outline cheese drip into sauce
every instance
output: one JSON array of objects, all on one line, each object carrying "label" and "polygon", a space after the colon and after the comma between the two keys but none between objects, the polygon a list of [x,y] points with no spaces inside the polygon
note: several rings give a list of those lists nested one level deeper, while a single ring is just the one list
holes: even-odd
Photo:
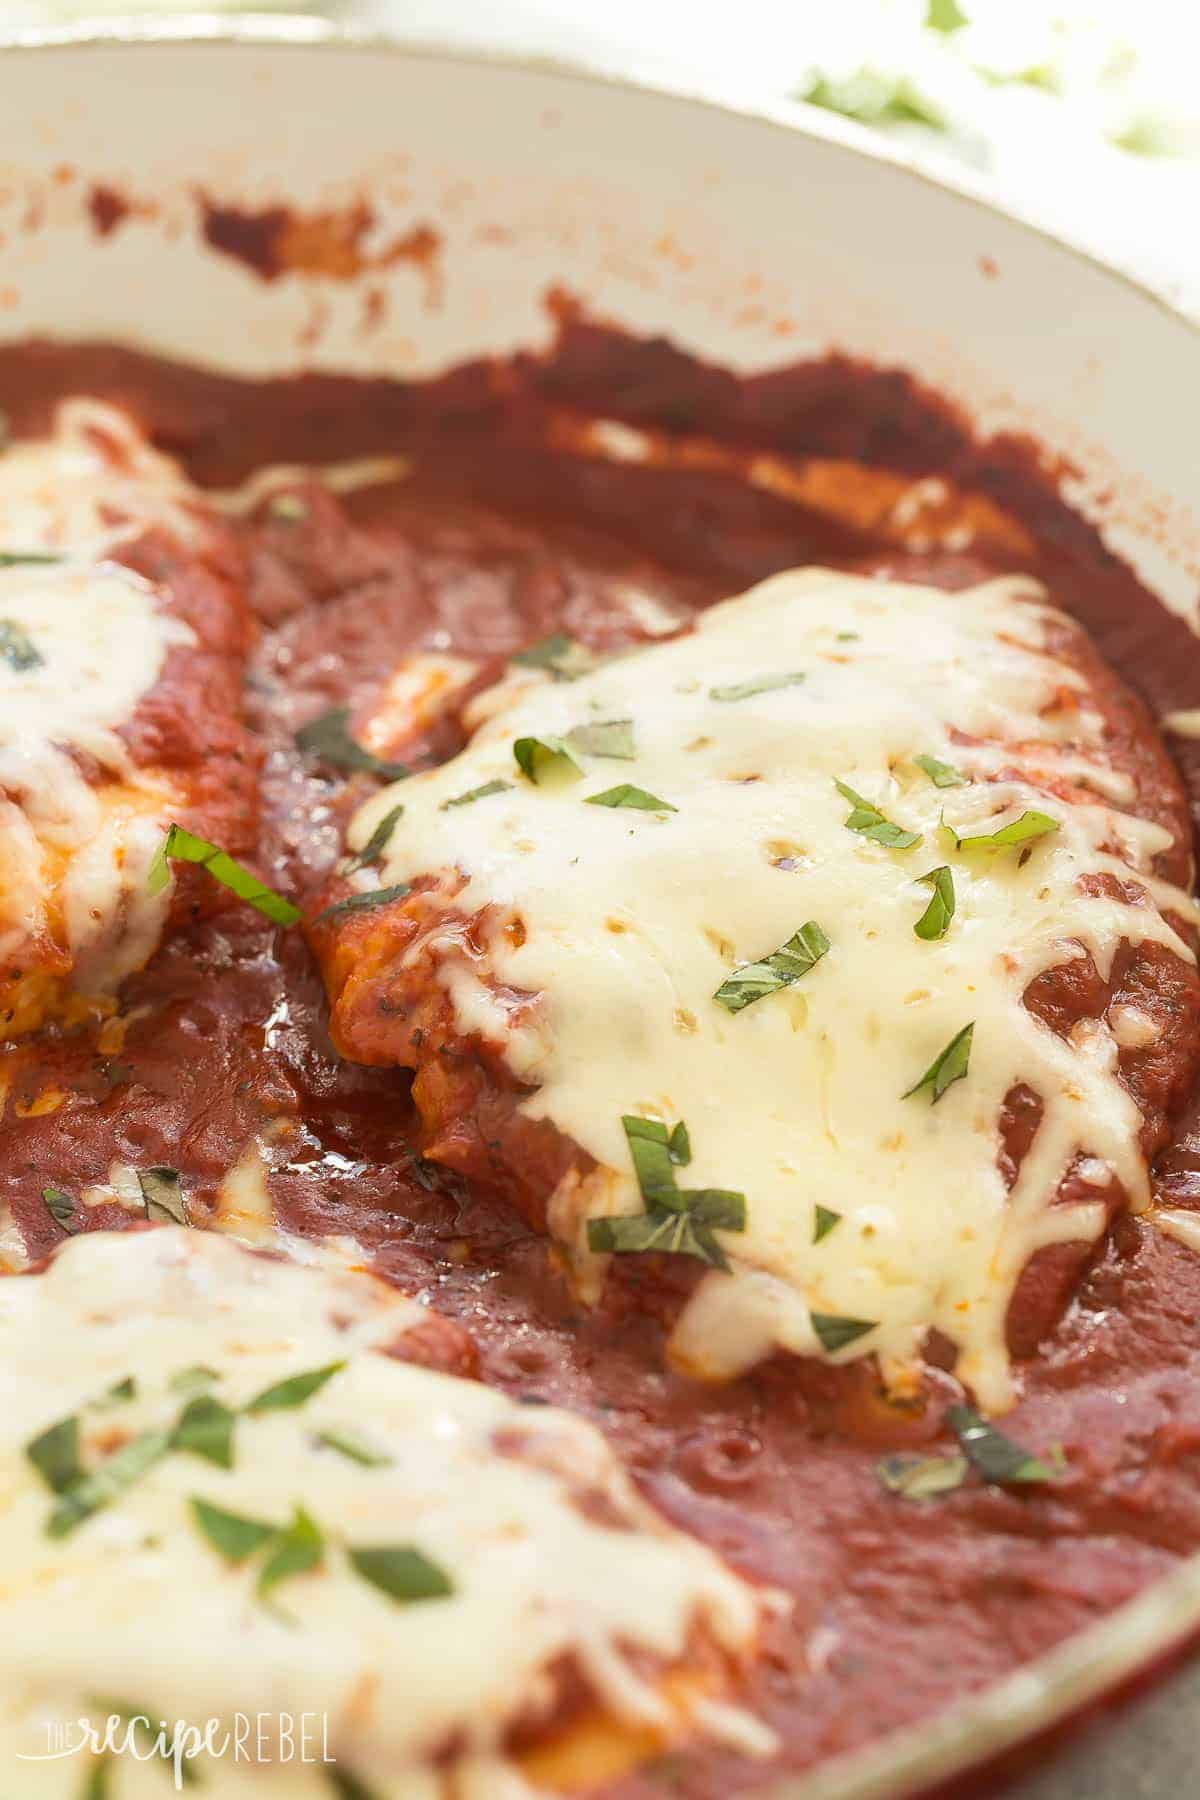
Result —
[{"label": "cheese drip into sauce", "polygon": [[[166,1719],[232,1727],[237,1716],[310,1715],[319,1746],[381,1799],[496,1800],[511,1772],[502,1750],[509,1726],[552,1696],[555,1660],[570,1656],[617,1732],[661,1724],[666,1712],[654,1673],[685,1654],[697,1626],[734,1656],[752,1647],[761,1602],[704,1547],[669,1527],[639,1499],[598,1432],[559,1410],[525,1408],[480,1385],[403,1363],[406,1333],[429,1324],[429,1312],[368,1275],[309,1270],[251,1253],[212,1235],[167,1227],[133,1234],[90,1233],[68,1242],[44,1274],[0,1280],[0,1763],[46,1751],[46,1724],[106,1717],[105,1696]],[[269,1386],[338,1361],[345,1365],[301,1405],[237,1417],[232,1469],[175,1449],[106,1507],[58,1540],[44,1531],[55,1501],[24,1454],[24,1445],[64,1416],[78,1415],[82,1459],[89,1464],[139,1432],[168,1429],[197,1390],[239,1409]],[[192,1496],[247,1519],[283,1523],[302,1505],[326,1538],[322,1568],[281,1583],[265,1606],[254,1591],[263,1552],[230,1564],[195,1526]],[[450,1595],[402,1605],[354,1572],[349,1548],[413,1545],[451,1580]],[[335,1785],[321,1768],[290,1767],[287,1782],[233,1759],[199,1758],[205,1796],[331,1794]],[[22,1764],[22,1800],[77,1800],[81,1758]],[[131,1757],[113,1764],[113,1795],[157,1794],[170,1780],[160,1763],[144,1786]],[[323,1434],[354,1434],[375,1460],[370,1467],[321,1441]],[[212,1378],[183,1391],[171,1379],[199,1367]],[[122,1404],[108,1390],[132,1376],[137,1394]],[[453,1751],[440,1776],[432,1760]]]},{"label": "cheese drip into sauce", "polygon": [[[1149,872],[1169,834],[1115,807],[1129,790],[1109,766],[1083,678],[1043,649],[1051,612],[1032,581],[1007,577],[959,594],[811,569],[781,575],[701,616],[693,633],[620,659],[574,682],[524,684],[452,763],[378,794],[353,822],[355,847],[400,799],[405,805],[373,882],[388,886],[437,869],[461,871],[466,888],[446,896],[456,912],[520,918],[525,934],[491,933],[484,979],[447,932],[436,963],[462,1031],[497,1043],[530,1093],[522,1110],[550,1120],[601,1164],[584,1182],[569,1179],[550,1204],[550,1221],[588,1281],[587,1218],[643,1210],[621,1123],[623,1113],[688,1124],[694,1157],[680,1185],[741,1190],[747,1202],[746,1230],[719,1234],[733,1272],[707,1274],[679,1320],[672,1351],[688,1371],[718,1378],[745,1369],[777,1346],[806,1355],[879,1355],[887,1372],[910,1369],[931,1326],[959,1347],[958,1373],[987,1408],[1013,1399],[1004,1321],[1020,1271],[1041,1246],[1098,1238],[1106,1219],[1102,1203],[1050,1204],[1077,1153],[1120,1180],[1137,1208],[1148,1200],[1138,1109],[1117,1077],[1117,1045],[1103,1020],[1059,1039],[1021,1004],[1032,977],[1089,951],[1104,976],[1122,938],[1192,956],[1157,908],[1196,918],[1193,902]],[[512,743],[616,719],[630,721],[632,761],[578,754],[584,778],[533,785],[515,772]],[[767,958],[811,919],[832,946],[806,977],[731,1016],[713,996],[737,966]],[[1020,1081],[1043,1097],[1043,1120],[1010,1192],[997,1165],[1004,1096]],[[1052,815],[1059,829],[1021,849],[957,852],[938,830],[942,812],[961,836],[994,831],[1032,808]],[[922,842],[897,851],[849,830],[840,779]],[[929,1089],[903,1097],[966,1025],[974,1024],[969,1073],[931,1106]],[[918,877],[950,864],[958,909],[944,937],[924,942],[913,930],[931,896]],[[1078,782],[1090,769],[1094,804],[1062,803],[1023,780],[987,779],[1010,764]],[[1079,891],[1084,873],[1132,874],[1149,896],[1143,905]],[[587,805],[585,800],[625,781],[677,809],[669,812]],[[874,1324],[852,1343],[827,1353],[812,1314]],[[516,1030],[494,983],[541,997]],[[964,784],[938,788],[914,757],[952,764]],[[498,779],[510,788],[465,806],[444,802]],[[842,1216],[814,1243],[817,1206]],[[989,741],[972,749],[952,731]]]},{"label": "cheese drip into sauce", "polygon": [[194,527],[179,501],[185,486],[168,462],[149,449],[124,416],[94,402],[70,401],[59,407],[53,438],[14,446],[0,454],[0,549],[8,557],[44,553],[59,560],[0,563],[0,856],[5,871],[0,896],[0,958],[23,973],[4,998],[1,1036],[31,1028],[52,1007],[55,980],[69,969],[72,986],[90,995],[108,993],[156,948],[170,898],[146,893],[147,869],[176,799],[165,779],[132,766],[118,732],[158,681],[171,646],[195,642],[190,628],[162,611],[153,586],[108,556],[119,544],[157,521],[187,532]]}]

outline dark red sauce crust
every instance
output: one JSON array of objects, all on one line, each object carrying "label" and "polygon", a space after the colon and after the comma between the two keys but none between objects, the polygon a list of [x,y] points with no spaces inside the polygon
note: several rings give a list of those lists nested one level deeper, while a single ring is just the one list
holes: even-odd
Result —
[{"label": "dark red sauce crust", "polygon": [[[213,1205],[218,1180],[252,1137],[264,1140],[276,1213],[289,1230],[354,1233],[387,1275],[468,1329],[483,1378],[519,1395],[565,1403],[599,1423],[654,1501],[750,1575],[790,1590],[793,1614],[774,1623],[746,1697],[784,1738],[783,1768],[797,1769],[931,1712],[1099,1617],[1200,1545],[1200,1260],[1151,1227],[1122,1218],[1089,1268],[1069,1271],[1075,1297],[1025,1370],[1025,1398],[1004,1426],[1034,1450],[1061,1443],[1069,1472],[1053,1489],[1008,1491],[972,1483],[934,1503],[909,1504],[882,1490],[874,1470],[881,1453],[941,1443],[952,1380],[934,1369],[919,1405],[889,1405],[866,1363],[845,1371],[780,1358],[727,1389],[700,1388],[667,1372],[662,1355],[663,1272],[624,1267],[598,1310],[585,1314],[570,1300],[546,1241],[481,1186],[425,1163],[406,1076],[342,1062],[328,1039],[320,981],[300,933],[278,934],[243,908],[187,920],[124,996],[137,1009],[118,1057],[101,1055],[89,1036],[52,1037],[15,1061],[0,1181],[35,1255],[61,1237],[39,1196],[46,1181],[74,1190],[104,1178],[112,1159],[179,1167],[196,1218]],[[1063,505],[1030,445],[976,442],[955,412],[899,375],[835,359],[743,382],[658,343],[640,344],[564,312],[558,346],[548,359],[472,365],[422,387],[315,376],[255,386],[102,347],[35,345],[0,351],[0,403],[19,432],[43,426],[56,396],[83,391],[127,405],[201,482],[226,487],[263,463],[402,453],[415,458],[411,479],[338,500],[307,483],[303,519],[260,510],[236,534],[259,635],[250,657],[244,716],[263,758],[256,867],[302,901],[328,881],[347,814],[376,784],[307,763],[291,745],[295,727],[330,704],[369,707],[388,668],[412,649],[453,649],[497,670],[510,650],[559,628],[608,648],[631,635],[622,595],[630,582],[687,612],[779,568],[810,560],[881,566],[954,585],[1019,564],[1040,575],[1155,714],[1191,701],[1200,664],[1196,641]],[[836,457],[912,476],[938,474],[1018,521],[1036,549],[983,532],[967,556],[933,553],[914,561],[855,522],[752,489],[738,470],[762,449],[788,458]],[[1194,992],[1169,994],[1166,970],[1150,979],[1150,1003],[1172,1005],[1179,1044],[1145,1080],[1164,1199],[1200,1206],[1200,1132],[1179,1088],[1196,1033]],[[548,422],[592,414],[725,444],[721,468],[639,467],[547,450]],[[649,1768],[608,1791],[624,1800],[669,1793],[720,1800],[780,1772],[719,1750]],[[1142,714],[1113,690],[1110,715],[1126,733],[1144,811],[1177,820],[1178,790]],[[20,1116],[47,1083],[66,1095],[54,1114]],[[1097,1003],[1083,991],[1044,995],[1050,1013]],[[1200,752],[1180,757],[1193,807],[1200,798]],[[122,1209],[97,1207],[89,1225],[125,1225]],[[443,731],[428,754],[453,750]]]}]

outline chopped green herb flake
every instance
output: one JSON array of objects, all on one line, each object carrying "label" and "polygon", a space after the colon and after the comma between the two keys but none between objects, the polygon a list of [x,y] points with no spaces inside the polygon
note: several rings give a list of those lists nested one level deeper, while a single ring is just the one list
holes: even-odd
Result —
[{"label": "chopped green herb flake", "polygon": [[337,1800],[377,1800],[376,1793],[371,1789],[358,1777],[348,1770],[335,1765],[326,1765],[325,1776]]},{"label": "chopped green herb flake", "polygon": [[678,812],[676,807],[643,789],[628,783],[622,783],[586,798],[585,803],[612,808],[628,808],[647,811]]},{"label": "chopped green herb flake", "polygon": [[952,872],[948,866],[943,865],[918,878],[918,883],[933,888],[933,894],[925,910],[913,927],[915,935],[924,940],[933,941],[945,936],[956,909],[956,900]]},{"label": "chopped green herb flake", "polygon": [[257,1586],[258,1595],[263,1598],[283,1581],[308,1573],[321,1565],[324,1557],[324,1539],[320,1528],[303,1507],[296,1505],[289,1525],[275,1534],[272,1547],[260,1571]]},{"label": "chopped green herb flake", "polygon": [[595,666],[596,659],[587,649],[564,633],[555,633],[516,654],[510,660],[518,666],[543,670],[557,680],[574,680]]},{"label": "chopped green herb flake", "polygon": [[397,804],[383,816],[360,851],[352,854],[343,866],[343,874],[350,874],[377,862],[382,855],[404,810],[404,804]]},{"label": "chopped green herb flake", "polygon": [[90,1770],[85,1774],[83,1786],[80,1793],[80,1800],[114,1800],[112,1784],[112,1760],[107,1754],[92,1758]]},{"label": "chopped green herb flake", "polygon": [[75,1198],[64,1190],[53,1187],[45,1187],[42,1191],[43,1198],[49,1212],[56,1222],[66,1231],[73,1234],[77,1229],[74,1223],[76,1204]]},{"label": "chopped green herb flake", "polygon": [[137,1397],[138,1387],[134,1377],[128,1376],[114,1383],[97,1399],[91,1403],[96,1410],[105,1410],[132,1402]]},{"label": "chopped green herb flake", "polygon": [[94,1470],[73,1483],[63,1494],[60,1504],[50,1516],[46,1529],[51,1538],[61,1538],[68,1535],[95,1513],[110,1504],[138,1480],[168,1452],[171,1440],[168,1431],[150,1430],[139,1434],[107,1458]]},{"label": "chopped green herb flake", "polygon": [[995,850],[1022,845],[1060,830],[1060,821],[1037,810],[1027,809],[1015,820],[991,833],[984,833],[961,836],[943,818],[942,827],[950,836],[957,850]]},{"label": "chopped green herb flake", "polygon": [[226,1469],[234,1467],[234,1436],[237,1415],[213,1394],[199,1393],[189,1400],[176,1424],[171,1440],[171,1449],[191,1453]]},{"label": "chopped green herb flake", "polygon": [[876,1465],[877,1474],[883,1486],[893,1493],[910,1500],[922,1500],[936,1497],[955,1490],[963,1484],[969,1465],[967,1456],[923,1456],[908,1454],[897,1454],[885,1458]]},{"label": "chopped green herb flake", "polygon": [[719,702],[736,702],[762,693],[775,691],[800,684],[806,679],[804,672],[793,672],[777,674],[768,674],[748,679],[742,682],[709,688],[709,698]]},{"label": "chopped green herb flake", "polygon": [[1015,1443],[971,1407],[957,1404],[947,1410],[946,1419],[967,1458],[987,1482],[999,1485],[1048,1483],[1056,1480],[1065,1469],[1065,1460],[1059,1452],[1057,1469]]},{"label": "chopped green herb flake", "polygon": [[301,918],[300,910],[290,901],[275,893],[225,851],[173,823],[169,828],[152,861],[147,879],[147,889],[151,895],[162,892],[169,880],[168,861],[179,860],[201,865],[217,881],[277,924],[290,926]]},{"label": "chopped green herb flake", "polygon": [[343,1360],[312,1370],[303,1372],[269,1386],[247,1403],[244,1409],[249,1414],[298,1408],[304,1404],[332,1378],[346,1366]]},{"label": "chopped green herb flake", "polygon": [[672,1129],[668,1138],[668,1152],[672,1163],[678,1166],[687,1166],[691,1160],[691,1150],[690,1135],[684,1121],[679,1121]]},{"label": "chopped green herb flake", "polygon": [[822,1347],[827,1354],[833,1354],[874,1330],[879,1322],[814,1312],[810,1312],[810,1317],[813,1328]]},{"label": "chopped green herb flake", "polygon": [[12,620],[0,618],[0,658],[16,673],[25,673],[45,665],[45,659],[26,631]]},{"label": "chopped green herb flake", "polygon": [[178,1171],[172,1168],[159,1166],[136,1172],[145,1205],[146,1216],[149,1220],[186,1226],[189,1222],[185,1205]]},{"label": "chopped green herb flake", "polygon": [[462,794],[452,797],[441,803],[439,810],[444,811],[471,804],[498,793],[511,790],[512,784],[502,779],[496,778]]},{"label": "chopped green herb flake", "polygon": [[194,1495],[190,1501],[194,1520],[201,1533],[226,1560],[235,1564],[244,1561],[277,1535],[277,1528],[273,1525],[232,1513]]},{"label": "chopped green herb flake", "polygon": [[869,801],[844,782],[835,779],[834,784],[839,794],[852,805],[852,810],[844,822],[847,829],[889,848],[904,849],[913,847],[921,841],[921,834],[910,832],[890,821]]},{"label": "chopped green herb flake", "polygon": [[854,631],[839,631],[836,635],[836,640],[840,642],[858,641],[860,634]]},{"label": "chopped green herb flake", "polygon": [[391,780],[402,780],[412,772],[404,762],[382,760],[353,739],[349,728],[350,708],[342,707],[333,709],[309,722],[295,734],[295,743],[301,751],[327,766],[352,772],[366,772]]},{"label": "chopped green herb flake", "polygon": [[25,1446],[25,1455],[51,1491],[59,1495],[68,1490],[84,1473],[79,1454],[79,1429],[77,1416],[73,1415],[57,1421]]},{"label": "chopped green herb flake", "polygon": [[925,23],[927,28],[945,34],[952,34],[969,23],[968,17],[961,9],[955,0],[927,0]]},{"label": "chopped green herb flake", "polygon": [[831,1233],[841,1221],[843,1215],[818,1203],[815,1208],[813,1235],[812,1241],[815,1245]]},{"label": "chopped green herb flake", "polygon": [[591,1219],[588,1224],[588,1247],[596,1253],[640,1253],[655,1252],[688,1255],[723,1269],[729,1266],[723,1252],[707,1227],[695,1225],[687,1212],[675,1210],[657,1210],[640,1214]]},{"label": "chopped green herb flake", "polygon": [[40,551],[30,550],[28,551],[0,551],[0,569],[22,566],[48,566],[62,563],[65,559],[62,554]]},{"label": "chopped green herb flake", "polygon": [[410,884],[403,883],[353,894],[323,909],[311,922],[314,926],[330,919],[362,911],[368,911],[386,905],[407,895],[410,890]]},{"label": "chopped green herb flake", "polygon": [[909,1098],[927,1087],[931,1089],[931,1104],[936,1104],[951,1085],[965,1077],[968,1071],[973,1032],[973,1022],[961,1029],[941,1052],[921,1077],[901,1098]]},{"label": "chopped green herb flake", "polygon": [[728,1011],[734,1013],[778,990],[791,984],[810,971],[829,950],[831,944],[822,929],[815,921],[808,921],[779,949],[762,961],[741,966],[718,987],[713,998]]},{"label": "chopped green herb flake", "polygon": [[181,1393],[192,1392],[216,1382],[221,1378],[219,1372],[205,1365],[190,1365],[175,1372],[170,1376],[167,1384],[170,1391]]},{"label": "chopped green herb flake", "polygon": [[936,788],[943,789],[966,784],[966,778],[952,766],[929,755],[922,754],[913,757],[914,764],[927,774]]},{"label": "chopped green herb flake", "polygon": [[870,68],[862,68],[845,79],[835,80],[816,75],[796,96],[804,102],[875,127],[897,124],[921,124],[938,131],[946,130],[946,115],[907,77],[882,74]]},{"label": "chopped green herb flake", "polygon": [[659,1203],[664,1196],[673,1196],[677,1188],[670,1148],[671,1134],[662,1122],[625,1114],[622,1121],[642,1196],[648,1206]]},{"label": "chopped green herb flake", "polygon": [[569,730],[564,741],[569,750],[574,753],[615,760],[634,760],[636,755],[632,719],[619,719],[582,724]]},{"label": "chopped green herb flake", "polygon": [[513,745],[514,758],[519,768],[529,781],[536,785],[544,784],[548,780],[562,782],[579,780],[583,772],[564,740],[552,737],[544,739],[527,736],[516,740]]},{"label": "chopped green herb flake", "polygon": [[352,1427],[323,1430],[317,1434],[316,1443],[336,1451],[344,1457],[365,1467],[378,1467],[389,1466],[393,1459],[387,1454],[376,1450],[364,1436]]},{"label": "chopped green herb flake", "polygon": [[691,1141],[682,1122],[669,1131],[664,1123],[627,1114],[622,1120],[646,1210],[643,1214],[609,1216],[588,1221],[589,1248],[599,1253],[633,1253],[653,1251],[690,1255],[725,1270],[729,1263],[712,1232],[719,1229],[737,1232],[745,1230],[746,1208],[745,1195],[731,1190],[711,1189],[681,1190],[676,1185],[675,1168],[691,1162]]},{"label": "chopped green herb flake", "polygon": [[360,1576],[398,1603],[404,1604],[446,1597],[455,1591],[450,1578],[441,1567],[413,1546],[350,1548],[347,1553],[351,1565]]}]

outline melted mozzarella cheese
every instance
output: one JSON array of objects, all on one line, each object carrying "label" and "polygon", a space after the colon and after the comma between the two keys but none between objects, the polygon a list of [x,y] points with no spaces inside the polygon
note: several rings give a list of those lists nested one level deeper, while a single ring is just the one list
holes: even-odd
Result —
[{"label": "melted mozzarella cheese", "polygon": [[120,414],[81,400],[60,407],[53,439],[14,446],[0,456],[0,551],[49,552],[62,560],[0,565],[0,621],[10,653],[0,650],[0,850],[6,872],[0,902],[0,955],[25,972],[20,989],[6,997],[9,1030],[35,1025],[48,1003],[48,980],[33,946],[57,946],[58,973],[69,967],[74,987],[92,995],[106,993],[147,960],[159,938],[170,896],[146,893],[147,868],[177,799],[163,779],[132,767],[118,732],[158,680],[171,647],[194,642],[190,628],[162,612],[153,586],[107,556],[120,541],[158,519],[190,529],[178,502],[183,483]]},{"label": "melted mozzarella cheese", "polygon": [[[1129,792],[1109,767],[1082,677],[1043,649],[1050,613],[1034,583],[1013,577],[958,594],[811,569],[779,576],[702,616],[693,634],[632,654],[574,682],[523,684],[454,762],[380,793],[357,817],[350,838],[358,846],[400,798],[405,806],[375,880],[387,886],[439,868],[462,872],[445,890],[454,910],[521,918],[524,934],[492,933],[485,982],[451,933],[436,949],[461,1030],[495,1041],[530,1094],[522,1110],[551,1121],[599,1162],[599,1171],[553,1196],[550,1220],[592,1288],[601,1274],[585,1250],[588,1218],[643,1210],[620,1122],[625,1113],[687,1124],[695,1157],[680,1184],[743,1191],[747,1229],[720,1238],[733,1272],[708,1274],[678,1322],[673,1353],[690,1372],[723,1377],[778,1347],[825,1355],[812,1314],[873,1323],[839,1357],[878,1353],[887,1369],[909,1369],[930,1326],[959,1346],[959,1374],[991,1408],[1012,1399],[1004,1320],[1020,1271],[1041,1246],[1098,1237],[1105,1219],[1100,1201],[1050,1205],[1077,1152],[1118,1176],[1136,1207],[1148,1199],[1137,1107],[1116,1076],[1117,1045],[1103,1020],[1060,1039],[1021,1004],[1031,978],[1088,950],[1105,975],[1119,941],[1154,942],[1191,958],[1152,900],[1192,919],[1193,903],[1149,872],[1168,834],[1104,801]],[[561,738],[581,724],[631,720],[633,761],[580,755],[584,778],[534,785],[517,775],[511,746],[518,737]],[[734,967],[768,957],[811,919],[832,948],[804,979],[731,1015],[713,997]],[[1043,1096],[1044,1118],[1010,1192],[998,1168],[999,1122],[1008,1089],[1021,1080]],[[958,853],[938,827],[942,813],[962,836],[1009,824],[1027,807],[1052,813],[1060,829],[1018,851]],[[839,779],[922,840],[901,852],[850,831]],[[974,1024],[969,1073],[932,1106],[928,1090],[904,1096],[966,1025]],[[950,864],[958,909],[944,938],[924,942],[912,929],[931,897],[918,878]],[[1076,782],[1090,769],[1095,804],[1054,802],[1022,780],[986,778],[1013,764]],[[1080,875],[1132,873],[1150,898],[1138,905],[1079,891]],[[646,811],[583,804],[621,781],[633,783],[676,810]],[[491,981],[541,997],[516,1031],[491,995]],[[954,765],[965,784],[939,789],[913,761],[920,754]],[[444,802],[499,778],[509,787],[465,806]],[[841,1214],[837,1226],[814,1243],[817,1205]],[[760,689],[761,678],[803,677]]]},{"label": "melted mozzarella cheese", "polygon": [[[443,1795],[429,1764],[440,1752],[458,1751],[456,1800],[505,1792],[507,1728],[552,1695],[556,1660],[573,1657],[605,1712],[630,1731],[664,1716],[653,1670],[682,1657],[697,1626],[733,1655],[750,1648],[761,1612],[756,1596],[703,1547],[669,1527],[641,1502],[597,1432],[564,1412],[522,1407],[485,1387],[401,1362],[406,1334],[430,1315],[371,1276],[298,1267],[207,1234],[166,1227],[148,1232],[82,1235],[66,1245],[44,1274],[0,1281],[0,1758],[44,1752],[46,1724],[105,1717],[104,1695],[167,1719],[230,1724],[239,1715],[326,1717],[328,1749],[380,1798]],[[345,1365],[300,1407],[238,1416],[232,1469],[175,1450],[65,1538],[45,1533],[54,1501],[23,1452],[30,1440],[64,1416],[78,1415],[82,1460],[91,1465],[138,1432],[170,1428],[186,1399],[171,1378],[196,1366],[214,1372],[206,1392],[239,1409],[269,1385],[336,1362]],[[255,1598],[261,1555],[228,1563],[194,1525],[192,1497],[248,1519],[284,1523],[301,1504],[325,1534],[323,1567],[279,1586],[272,1607]],[[353,1571],[348,1548],[413,1545],[450,1577],[450,1596],[400,1605]],[[30,1763],[22,1800],[79,1793],[79,1761]],[[274,1794],[269,1770],[261,1788],[229,1759],[202,1761],[205,1795]],[[322,1442],[322,1433],[356,1432],[379,1462],[367,1467]],[[320,1770],[291,1769],[287,1795],[330,1792]],[[113,1791],[141,1795],[133,1765],[122,1760]],[[114,1405],[107,1390],[133,1376],[136,1398]]]}]

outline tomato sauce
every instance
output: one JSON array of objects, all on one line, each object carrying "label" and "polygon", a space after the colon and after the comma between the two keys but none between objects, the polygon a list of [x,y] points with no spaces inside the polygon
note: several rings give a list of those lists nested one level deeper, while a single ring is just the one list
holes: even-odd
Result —
[{"label": "tomato sauce", "polygon": [[[925,1503],[886,1492],[875,1469],[884,1454],[945,1443],[943,1415],[957,1384],[934,1366],[917,1402],[889,1403],[866,1361],[844,1369],[779,1357],[729,1387],[700,1386],[670,1372],[662,1355],[661,1281],[625,1264],[594,1312],[572,1301],[548,1243],[497,1197],[423,1160],[407,1074],[346,1064],[330,1045],[322,986],[303,939],[232,903],[182,920],[151,965],[123,990],[124,1040],[56,1033],[12,1053],[0,1186],[35,1257],[62,1240],[40,1191],[102,1183],[113,1160],[177,1167],[196,1223],[212,1214],[220,1182],[251,1142],[260,1144],[277,1223],[290,1232],[354,1237],[389,1278],[459,1323],[476,1343],[480,1377],[522,1398],[571,1406],[603,1429],[653,1502],[749,1576],[787,1590],[793,1609],[773,1621],[744,1698],[782,1737],[781,1759],[767,1766],[719,1749],[664,1758],[608,1790],[612,1800],[724,1800],[918,1719],[1014,1668],[1132,1596],[1200,1543],[1200,1259],[1151,1226],[1123,1216],[1084,1269],[1060,1323],[1023,1365],[1024,1396],[1003,1429],[1036,1453],[1061,1445],[1066,1473],[1052,1486],[1004,1489],[976,1481]],[[558,629],[605,649],[632,642],[631,589],[684,616],[778,569],[812,561],[875,567],[954,585],[1018,566],[1040,576],[1155,714],[1195,700],[1200,645],[1065,506],[1033,447],[1013,441],[978,442],[954,410],[901,375],[836,358],[746,380],[591,324],[563,306],[558,345],[548,357],[470,365],[423,385],[313,375],[252,384],[102,346],[27,345],[0,350],[0,402],[18,433],[40,428],[57,396],[82,391],[126,406],[201,484],[228,489],[263,464],[407,456],[409,475],[336,496],[312,478],[285,484],[300,506],[262,504],[233,526],[258,635],[246,662],[245,719],[262,760],[256,871],[301,902],[328,881],[350,812],[377,787],[370,774],[339,775],[296,750],[295,729],[334,704],[368,709],[401,656],[427,650],[476,657],[493,677],[513,650]],[[748,476],[759,455],[827,460],[906,479],[936,478],[983,508],[969,549],[906,551],[863,512],[764,492]],[[1173,1207],[1200,1206],[1200,1113],[1176,1106],[1156,1185]],[[646,460],[597,455],[586,422],[599,416],[647,434]],[[1143,721],[1145,809],[1171,814],[1176,794]],[[702,467],[673,462],[661,447],[682,436],[719,448]],[[417,763],[454,752],[454,731],[439,725],[414,752]],[[1193,811],[1200,802],[1200,746],[1178,746]],[[126,1226],[131,1216],[116,1204],[90,1208],[88,1227]],[[49,1088],[62,1096],[54,1111],[30,1110]]]}]

